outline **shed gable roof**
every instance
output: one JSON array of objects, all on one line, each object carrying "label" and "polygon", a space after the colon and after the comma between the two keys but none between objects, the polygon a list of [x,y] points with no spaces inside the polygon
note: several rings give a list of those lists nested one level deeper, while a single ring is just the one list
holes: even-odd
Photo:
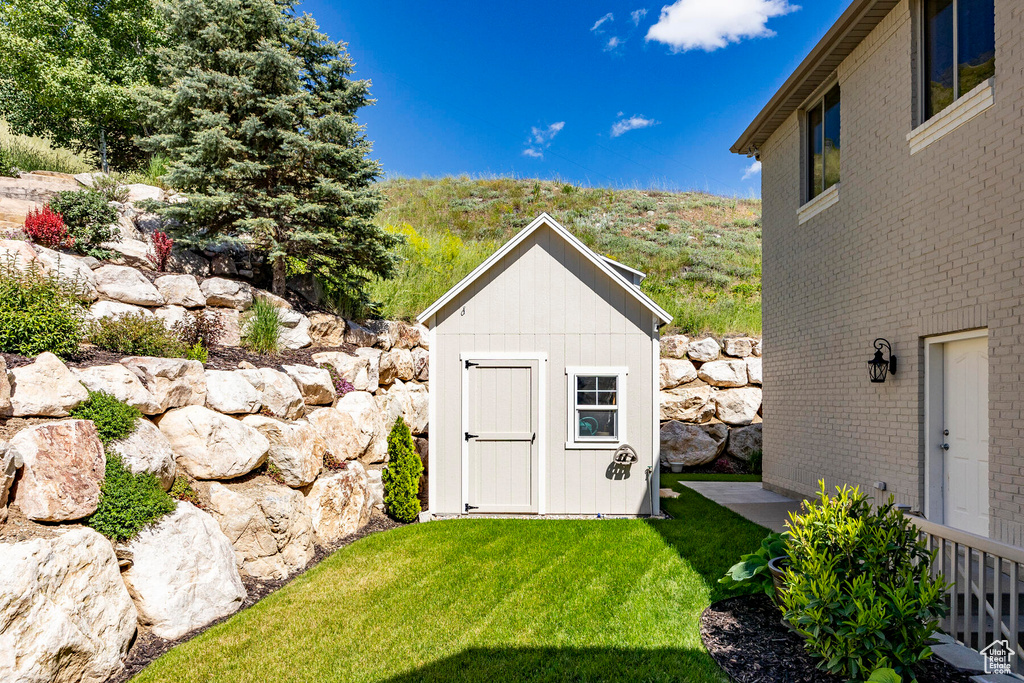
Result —
[{"label": "shed gable roof", "polygon": [[629,281],[604,258],[594,252],[546,213],[542,213],[462,280],[420,314],[417,318],[418,322],[425,323],[443,307],[498,263],[518,245],[543,226],[547,226],[609,277],[632,297],[653,314],[664,324],[670,323],[673,317]]}]

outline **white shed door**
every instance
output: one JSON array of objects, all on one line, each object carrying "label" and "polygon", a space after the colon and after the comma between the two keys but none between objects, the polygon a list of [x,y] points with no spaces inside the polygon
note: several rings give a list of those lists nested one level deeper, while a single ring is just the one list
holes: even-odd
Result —
[{"label": "white shed door", "polygon": [[945,523],[949,526],[984,536],[989,535],[988,375],[988,341],[985,337],[945,343],[943,352],[944,363],[944,445],[949,447],[944,454],[945,491],[944,495]]},{"label": "white shed door", "polygon": [[535,360],[481,360],[465,362],[466,377],[464,438],[467,446],[466,473],[468,479],[467,512],[490,513],[536,513],[538,509],[538,475],[539,363]]}]

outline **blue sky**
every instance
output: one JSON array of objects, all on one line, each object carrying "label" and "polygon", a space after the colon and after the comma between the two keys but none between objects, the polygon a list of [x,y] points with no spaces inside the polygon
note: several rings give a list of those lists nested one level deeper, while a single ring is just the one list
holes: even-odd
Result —
[{"label": "blue sky", "polygon": [[359,78],[371,78],[377,105],[363,110],[360,117],[386,174],[418,177],[458,174],[557,178],[584,185],[704,190],[727,195],[760,196],[760,176],[749,168],[752,161],[727,151],[756,113],[845,8],[849,0],[684,0],[646,4],[641,0],[556,3],[527,0],[511,3],[390,1],[350,3],[307,0],[301,4],[333,39],[347,41]]}]

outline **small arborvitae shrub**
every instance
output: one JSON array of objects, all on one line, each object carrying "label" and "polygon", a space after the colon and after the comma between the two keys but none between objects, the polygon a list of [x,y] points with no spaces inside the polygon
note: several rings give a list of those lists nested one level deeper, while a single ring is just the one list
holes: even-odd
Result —
[{"label": "small arborvitae shrub", "polygon": [[52,210],[47,205],[40,209],[32,209],[25,218],[24,227],[25,232],[31,240],[47,248],[53,248],[70,247],[74,245],[74,238],[70,236],[61,214]]},{"label": "small arborvitae shrub", "polygon": [[262,354],[270,354],[275,353],[279,350],[280,330],[280,313],[278,308],[272,304],[262,299],[256,299],[244,315],[240,345],[251,351]]},{"label": "small arborvitae shrub", "polygon": [[34,261],[25,271],[19,270],[9,258],[0,262],[0,351],[32,356],[48,351],[66,359],[76,355],[87,330],[85,310],[80,301],[80,292],[74,283],[59,279],[54,273],[43,273]]},{"label": "small arborvitae shrub", "polygon": [[934,557],[912,523],[895,506],[892,499],[875,510],[870,499],[855,488],[841,487],[833,497],[826,494],[823,481],[817,502],[805,503],[805,512],[791,515],[787,547],[790,564],[782,597],[785,619],[804,637],[807,650],[818,660],[818,668],[852,681],[863,681],[878,668],[890,667],[901,676],[914,680],[913,667],[933,654],[928,644],[947,608],[943,600],[946,585],[930,573]]},{"label": "small arborvitae shrub", "polygon": [[176,500],[190,503],[199,508],[205,508],[197,493],[193,488],[189,480],[185,476],[178,474],[169,492],[170,497]]},{"label": "small arborvitae shrub", "polygon": [[158,272],[165,272],[168,260],[172,253],[174,242],[165,232],[157,231],[152,236],[151,252],[146,255],[150,262],[154,264]]},{"label": "small arborvitae shrub", "polygon": [[188,311],[184,317],[173,325],[172,330],[182,344],[189,348],[199,345],[208,349],[219,341],[224,331],[223,324],[217,316],[204,314],[197,311]]},{"label": "small arborvitae shrub", "polygon": [[117,210],[111,206],[103,195],[94,191],[84,190],[58,192],[49,202],[50,208],[63,216],[63,220],[75,242],[75,246],[79,251],[86,252],[103,242],[109,241],[114,234],[114,228],[118,218]]},{"label": "small arborvitae shrub", "polygon": [[165,357],[186,357],[187,347],[181,343],[176,335],[167,328],[161,319],[139,313],[135,313],[113,317],[100,318],[94,325],[89,340],[99,348],[129,355]]},{"label": "small arborvitae shrub", "polygon": [[133,474],[117,454],[107,452],[105,478],[101,486],[100,498],[97,510],[86,520],[86,524],[110,539],[121,541],[134,537],[142,528],[174,510],[176,503],[161,487],[155,476],[149,472]]},{"label": "small arborvitae shrub", "polygon": [[85,419],[94,421],[100,440],[105,444],[127,437],[134,431],[141,416],[139,409],[120,401],[109,393],[89,391],[89,398],[84,402],[73,409],[70,414],[74,419]]},{"label": "small arborvitae shrub", "polygon": [[408,523],[416,520],[421,510],[418,498],[419,480],[423,470],[422,462],[415,449],[411,433],[403,418],[399,417],[391,431],[388,438],[388,449],[389,459],[387,468],[382,472],[382,480],[385,488],[384,499],[385,509],[390,516],[399,521]]}]

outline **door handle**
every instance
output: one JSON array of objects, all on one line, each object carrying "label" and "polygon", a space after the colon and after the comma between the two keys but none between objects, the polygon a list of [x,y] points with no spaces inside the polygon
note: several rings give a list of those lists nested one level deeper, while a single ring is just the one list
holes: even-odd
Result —
[{"label": "door handle", "polygon": [[948,451],[950,447],[948,443],[944,443],[939,446],[939,448],[945,451]]}]

